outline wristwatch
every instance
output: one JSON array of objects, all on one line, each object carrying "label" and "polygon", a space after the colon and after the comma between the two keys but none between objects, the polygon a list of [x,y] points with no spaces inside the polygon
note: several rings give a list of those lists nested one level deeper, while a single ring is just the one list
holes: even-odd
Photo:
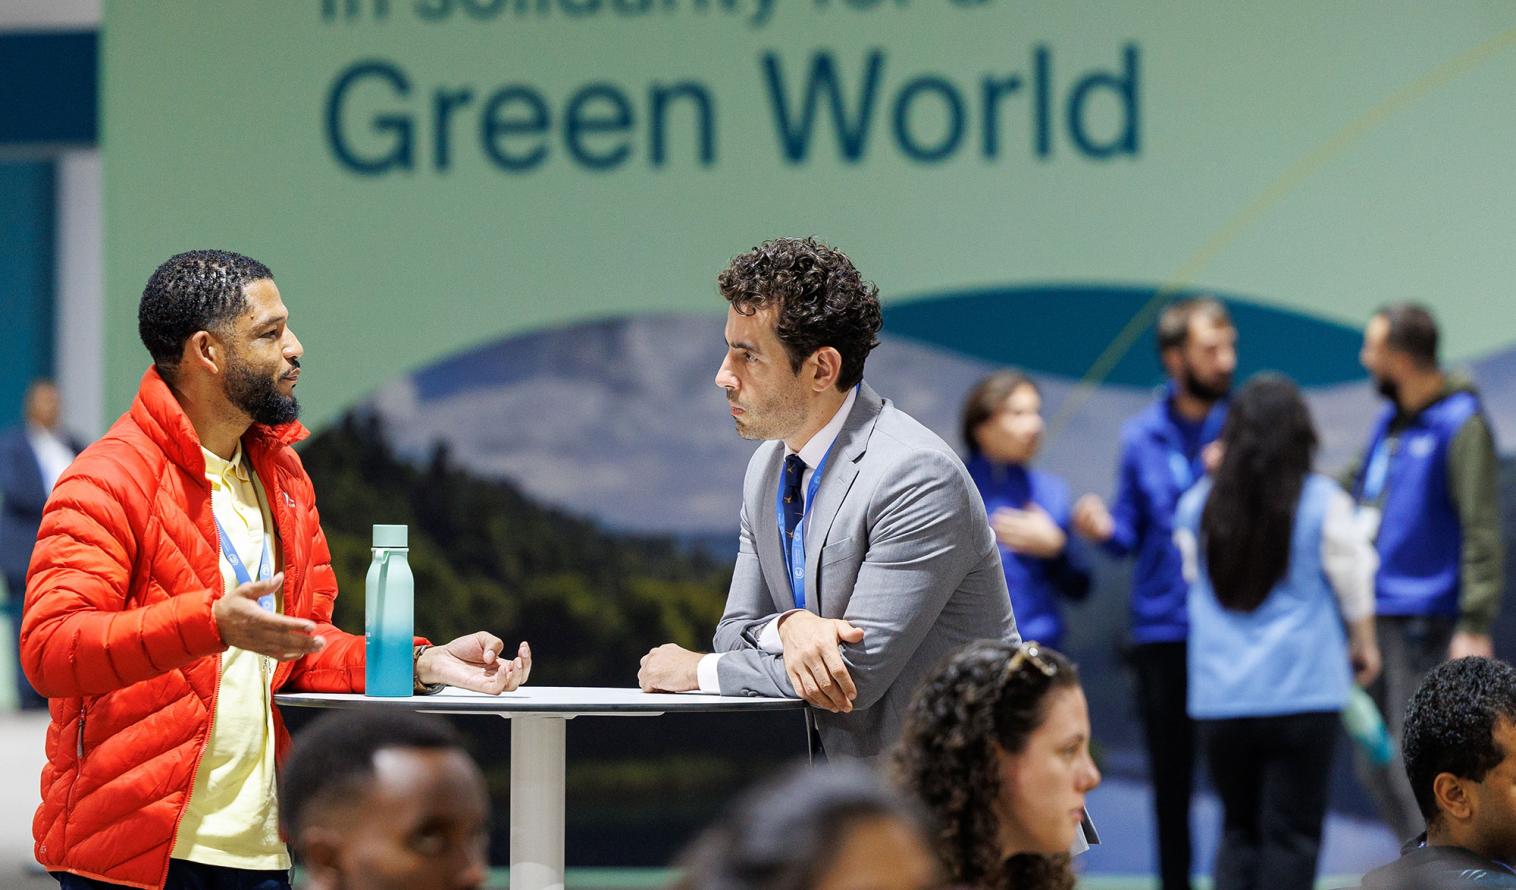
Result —
[{"label": "wristwatch", "polygon": [[419,658],[430,646],[426,644],[414,646],[413,659],[413,695],[434,695],[445,689],[446,683],[424,684],[419,677]]}]

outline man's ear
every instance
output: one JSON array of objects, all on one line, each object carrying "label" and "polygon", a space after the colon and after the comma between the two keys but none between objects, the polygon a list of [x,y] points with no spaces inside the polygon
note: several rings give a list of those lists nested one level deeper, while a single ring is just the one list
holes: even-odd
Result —
[{"label": "man's ear", "polygon": [[842,368],[842,357],[836,348],[828,346],[822,346],[811,355],[814,362],[814,372],[808,383],[816,393],[835,387],[840,376]]},{"label": "man's ear", "polygon": [[1178,378],[1182,369],[1183,361],[1181,347],[1174,346],[1163,350],[1160,354],[1160,361],[1167,375],[1171,378]]},{"label": "man's ear", "polygon": [[343,886],[341,878],[341,862],[342,834],[328,826],[313,825],[307,827],[293,845],[300,852],[300,862],[304,875],[303,886],[312,890],[337,890]]},{"label": "man's ear", "polygon": [[1449,772],[1441,772],[1434,778],[1432,788],[1439,809],[1445,817],[1458,822],[1465,822],[1472,818],[1474,806],[1469,782],[1456,776]]},{"label": "man's ear", "polygon": [[186,368],[197,367],[212,374],[217,374],[225,369],[226,351],[225,346],[209,331],[199,330],[186,339],[179,364],[181,371]]}]

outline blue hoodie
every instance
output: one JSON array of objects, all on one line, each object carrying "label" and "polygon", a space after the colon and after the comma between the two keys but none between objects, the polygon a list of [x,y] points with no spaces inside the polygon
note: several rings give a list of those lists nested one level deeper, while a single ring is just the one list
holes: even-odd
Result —
[{"label": "blue hoodie", "polygon": [[1169,383],[1160,399],[1123,424],[1117,492],[1111,511],[1115,532],[1103,547],[1116,557],[1136,553],[1131,600],[1131,640],[1138,644],[1184,641],[1189,631],[1186,604],[1188,586],[1183,578],[1181,557],[1173,541],[1174,519],[1181,495],[1206,475],[1201,458],[1204,448],[1218,438],[1226,415],[1226,402],[1218,402],[1204,421],[1196,423],[1183,418],[1173,410],[1174,387]]}]

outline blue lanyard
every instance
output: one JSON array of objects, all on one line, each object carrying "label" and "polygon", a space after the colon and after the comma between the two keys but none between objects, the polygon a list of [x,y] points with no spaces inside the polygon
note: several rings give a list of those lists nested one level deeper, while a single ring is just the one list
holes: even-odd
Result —
[{"label": "blue lanyard", "polygon": [[[252,579],[245,565],[221,523],[212,515],[219,535],[222,553],[231,567],[239,585],[251,583]],[[266,581],[273,577],[267,537],[265,534],[258,569],[258,580]],[[271,612],[275,611],[275,597],[270,593],[259,597],[259,605],[265,610]]]},{"label": "blue lanyard", "polygon": [[808,484],[801,517],[793,535],[786,543],[785,534],[783,491],[784,487],[782,479],[776,489],[775,509],[777,526],[781,543],[785,548],[786,565],[789,571],[789,585],[796,608],[805,608],[804,574],[806,562],[804,537],[809,515],[823,474],[836,443],[835,439],[814,470]]}]

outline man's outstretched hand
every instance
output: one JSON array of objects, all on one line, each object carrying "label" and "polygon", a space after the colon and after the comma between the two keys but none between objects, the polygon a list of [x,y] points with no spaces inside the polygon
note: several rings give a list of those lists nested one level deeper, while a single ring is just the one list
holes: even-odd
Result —
[{"label": "man's outstretched hand", "polygon": [[215,602],[212,609],[213,617],[222,640],[227,645],[283,661],[289,661],[320,650],[325,646],[324,639],[315,635],[316,624],[312,621],[279,614],[265,609],[259,603],[260,597],[277,594],[283,584],[285,574],[281,572],[264,581],[255,580],[239,586]]},{"label": "man's outstretched hand", "polygon": [[416,674],[421,683],[429,685],[440,683],[455,687],[494,695],[514,690],[527,682],[532,664],[532,656],[528,643],[521,642],[514,658],[502,658],[504,644],[502,640],[482,630],[453,640],[444,645],[428,647],[416,662]]}]

